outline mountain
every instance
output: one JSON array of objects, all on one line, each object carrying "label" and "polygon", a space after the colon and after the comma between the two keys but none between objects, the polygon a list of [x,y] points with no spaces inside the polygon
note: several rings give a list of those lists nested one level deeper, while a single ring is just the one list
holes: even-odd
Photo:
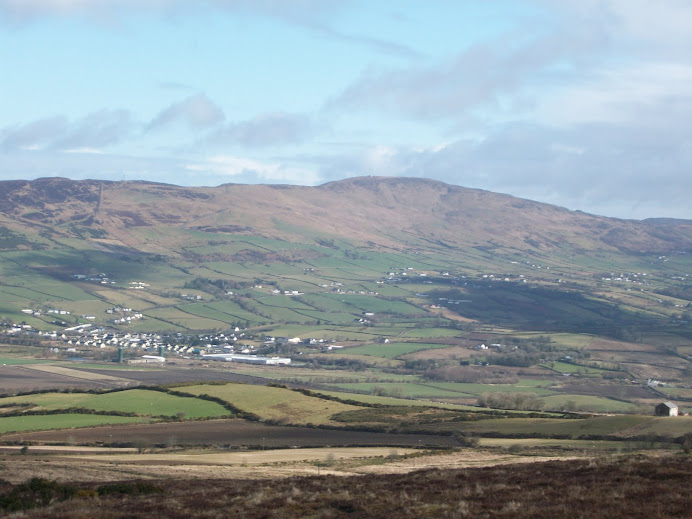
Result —
[{"label": "mountain", "polygon": [[[445,361],[450,369],[475,341],[499,344],[514,341],[507,351],[486,353],[475,361],[530,368],[567,357],[619,372],[625,377],[684,380],[692,353],[692,221],[667,219],[626,220],[597,216],[506,195],[414,178],[359,177],[312,187],[281,185],[224,185],[216,187],[184,187],[146,182],[75,181],[55,178],[0,183],[0,324],[23,323],[42,330],[95,325],[126,332],[199,333],[238,327],[268,335],[313,337],[375,346],[387,338],[404,348],[395,361],[400,364],[429,358],[407,357],[407,353],[444,344],[451,347]],[[530,342],[544,334],[550,343]]]},{"label": "mountain", "polygon": [[[379,249],[449,250],[480,247],[488,251],[587,254],[608,252],[665,254],[692,250],[692,220],[654,219],[639,221],[602,217],[500,194],[450,185],[428,179],[377,177],[359,177],[312,187],[277,185],[224,185],[216,187],[184,187],[146,182],[74,181],[62,178],[47,178],[30,181],[6,181],[0,183],[0,224],[9,232],[29,236],[39,233],[46,239],[81,238],[95,245],[176,255],[185,242],[185,231],[196,231],[226,235],[252,235],[290,240],[341,239],[356,245]],[[43,247],[51,244],[42,239]]]}]

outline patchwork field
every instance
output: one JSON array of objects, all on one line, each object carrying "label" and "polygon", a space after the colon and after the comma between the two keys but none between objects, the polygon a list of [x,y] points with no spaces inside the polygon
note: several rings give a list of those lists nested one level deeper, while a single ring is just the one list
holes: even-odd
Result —
[{"label": "patchwork field", "polygon": [[[54,414],[39,416],[0,416],[0,441],[5,441],[11,437],[5,434],[17,431],[34,431],[68,429],[87,427],[109,424],[127,424],[139,422],[148,421],[148,419],[143,417],[129,417],[97,415],[73,414]],[[21,441],[24,441],[25,436],[20,434]]]},{"label": "patchwork field", "polygon": [[[260,449],[265,448],[331,446],[379,446],[438,447],[453,447],[459,444],[453,437],[430,434],[397,434],[335,429],[322,429],[302,427],[287,427],[246,421],[238,419],[215,420],[144,424],[128,427],[95,427],[37,432],[11,433],[0,435],[0,442],[36,442],[78,444],[133,445],[150,447],[179,445],[186,446],[227,446],[231,448]],[[124,421],[115,420],[111,423],[127,423],[142,420],[131,418]],[[121,417],[102,417],[107,419]]]},{"label": "patchwork field", "polygon": [[[57,179],[4,183],[0,192],[0,393],[12,396],[0,399],[0,442],[19,448],[2,454],[6,477],[45,475],[66,481],[78,474],[94,482],[168,478],[161,494],[108,499],[91,487],[83,489],[89,497],[50,509],[66,517],[129,504],[134,504],[132,516],[201,515],[210,500],[230,516],[487,517],[557,517],[570,515],[672,517],[686,515],[692,418],[654,418],[653,406],[672,399],[683,414],[692,410],[691,225],[685,220],[614,220],[505,196],[421,180],[366,177],[313,187],[224,185],[217,188],[190,188],[135,182],[111,183]],[[429,468],[508,463],[545,453],[590,460],[473,472],[423,471],[398,479],[391,475]],[[290,366],[250,366],[210,360],[198,352],[222,352],[231,348],[293,359]],[[123,446],[152,452],[66,455],[33,451],[39,442]],[[219,477],[286,477],[327,472],[343,478],[289,479],[265,488],[256,482],[189,483],[210,474]],[[113,365],[117,353],[115,338],[128,359],[165,348],[166,364],[155,368]],[[606,457],[645,448],[657,451],[666,461]],[[0,502],[20,487],[0,482]],[[376,447],[380,450],[336,451],[336,446]],[[388,470],[389,480],[366,476]],[[453,451],[423,454],[423,447]]]},{"label": "patchwork field", "polygon": [[358,408],[354,406],[308,396],[282,388],[239,384],[226,384],[224,385],[210,385],[188,386],[175,388],[179,391],[194,395],[201,395],[206,394],[223,400],[246,412],[255,414],[263,420],[278,421],[286,423],[323,425],[336,424],[330,419],[333,414]]},{"label": "patchwork field", "polygon": [[45,393],[12,397],[0,398],[0,406],[5,405],[16,404],[25,406],[27,410],[35,411],[46,410],[59,410],[73,408],[83,408],[98,411],[117,411],[145,416],[178,416],[191,419],[200,418],[220,417],[229,415],[229,411],[217,403],[194,398],[188,398],[172,395],[159,391],[132,389],[102,394],[66,393]]}]

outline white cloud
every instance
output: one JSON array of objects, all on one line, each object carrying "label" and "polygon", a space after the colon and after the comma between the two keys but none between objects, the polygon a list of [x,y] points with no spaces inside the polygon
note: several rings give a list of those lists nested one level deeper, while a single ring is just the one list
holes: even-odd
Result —
[{"label": "white cloud", "polygon": [[242,179],[243,182],[285,182],[306,185],[316,184],[321,178],[315,171],[296,166],[292,166],[278,162],[263,161],[249,158],[224,155],[208,157],[204,162],[198,162],[186,165],[186,170],[207,175],[211,174]]},{"label": "white cloud", "polygon": [[594,213],[625,218],[643,218],[660,216],[690,218],[688,197],[692,189],[692,139],[677,131],[653,135],[629,125],[589,125],[557,130],[553,127],[517,124],[508,126],[482,140],[461,139],[443,146],[434,146],[427,149],[377,147],[324,160],[321,164],[320,173],[325,181],[359,175],[406,176],[434,178],[451,184],[495,191]]},{"label": "white cloud", "polygon": [[491,42],[469,48],[443,61],[423,66],[385,70],[377,69],[366,70],[361,77],[328,104],[328,108],[346,110],[374,110],[413,117],[424,121],[435,120],[465,120],[469,113],[481,110],[485,113],[510,113],[519,114],[549,87],[572,77],[575,62],[588,60],[600,47],[600,41],[590,30],[580,26],[569,26],[550,32],[537,29],[535,38],[513,33]]},{"label": "white cloud", "polygon": [[[539,120],[551,124],[566,125],[603,122],[608,123],[628,123],[639,124],[644,113],[657,113],[668,120],[680,118],[683,114],[679,112],[681,103],[692,108],[692,65],[673,63],[630,63],[593,72],[588,80],[568,86],[539,103],[534,116]],[[685,116],[690,113],[687,109]]]},{"label": "white cloud", "polygon": [[103,151],[102,151],[98,149],[87,147],[81,147],[77,148],[73,148],[64,150],[65,153],[88,154],[103,154]]},{"label": "white cloud", "polygon": [[19,150],[39,150],[46,149],[65,150],[89,148],[93,150],[114,145],[129,136],[137,126],[128,110],[100,110],[72,122],[62,115],[38,120],[22,125],[10,127],[3,129],[0,143],[0,147],[6,151]]},{"label": "white cloud", "polygon": [[52,146],[58,149],[83,148],[101,148],[113,145],[125,139],[137,126],[128,110],[101,110],[90,114],[80,120],[73,123],[66,132],[55,140]]},{"label": "white cloud", "polygon": [[225,115],[222,109],[214,103],[204,94],[198,94],[189,97],[162,110],[149,124],[148,129],[153,130],[179,122],[183,122],[193,129],[198,129],[207,128],[223,122]]},{"label": "white cloud", "polygon": [[19,149],[39,149],[67,131],[69,126],[67,118],[63,116],[56,116],[38,120],[22,125],[14,126],[3,129],[1,145],[4,150]]},{"label": "white cloud", "polygon": [[0,17],[4,14],[14,20],[29,21],[43,17],[64,16],[86,16],[97,21],[109,23],[120,17],[145,12],[151,12],[172,15],[185,16],[208,7],[227,12],[248,13],[278,19],[300,27],[316,35],[372,49],[378,52],[412,58],[419,57],[419,53],[402,43],[384,40],[375,36],[350,34],[336,29],[328,22],[353,1],[349,0],[163,0],[0,0]]},{"label": "white cloud", "polygon": [[277,146],[300,143],[310,136],[314,130],[313,125],[308,117],[300,114],[274,113],[267,113],[246,121],[230,123],[214,132],[206,139],[207,143],[219,145],[232,145],[237,144],[250,148]]}]

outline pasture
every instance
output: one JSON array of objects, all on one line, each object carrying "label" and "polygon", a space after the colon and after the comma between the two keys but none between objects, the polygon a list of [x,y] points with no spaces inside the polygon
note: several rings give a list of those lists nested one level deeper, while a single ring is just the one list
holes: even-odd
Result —
[{"label": "pasture", "polygon": [[633,415],[625,416],[599,416],[577,419],[522,418],[503,418],[459,423],[458,427],[461,431],[482,436],[507,437],[535,436],[542,437],[559,436],[563,437],[576,438],[583,436],[621,435],[624,439],[627,435],[626,431],[638,425],[649,421],[651,417]]},{"label": "pasture", "polygon": [[448,348],[448,345],[443,344],[427,343],[405,342],[393,342],[384,344],[380,343],[348,348],[347,350],[342,350],[350,355],[360,355],[373,356],[387,358],[396,358],[410,353],[424,351],[432,349],[441,349]]},{"label": "pasture", "polygon": [[546,409],[584,410],[592,412],[617,412],[621,413],[634,412],[637,410],[637,405],[632,403],[596,396],[567,394],[565,395],[555,395],[542,397]]},{"label": "pasture", "polygon": [[[117,411],[145,416],[179,416],[189,419],[229,416],[229,411],[223,408],[220,404],[195,398],[189,398],[172,395],[159,391],[135,389],[100,394],[78,393],[44,393],[12,397],[0,398],[0,405],[11,404],[17,404],[32,405],[31,410],[59,410],[73,408],[84,408],[99,411]],[[0,418],[1,421],[8,418]]]},{"label": "pasture", "polygon": [[0,437],[0,441],[7,441],[5,434],[20,431],[35,431],[65,429],[69,429],[114,424],[130,424],[139,422],[148,421],[148,418],[142,417],[129,417],[82,414],[53,414],[49,415],[0,417]]},{"label": "pasture", "polygon": [[246,412],[255,414],[263,420],[278,421],[284,423],[307,424],[336,424],[330,419],[335,413],[357,409],[358,407],[308,396],[297,392],[282,388],[239,384],[226,384],[222,385],[203,385],[178,387],[178,391],[195,395],[207,394],[221,399]]}]

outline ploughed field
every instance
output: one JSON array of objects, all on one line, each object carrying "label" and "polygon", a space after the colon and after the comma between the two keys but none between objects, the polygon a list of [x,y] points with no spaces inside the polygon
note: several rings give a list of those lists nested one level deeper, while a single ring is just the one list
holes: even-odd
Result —
[{"label": "ploughed field", "polygon": [[30,442],[121,445],[133,445],[149,447],[157,445],[214,445],[232,447],[265,448],[288,447],[370,445],[374,446],[449,447],[455,446],[459,443],[452,437],[429,434],[397,434],[357,431],[278,426],[236,419],[170,423],[142,424],[133,427],[101,427],[61,430],[13,433],[2,435],[0,439],[5,442]]},{"label": "ploughed field", "polygon": [[70,388],[91,389],[96,389],[104,386],[95,381],[71,379],[57,374],[51,374],[37,371],[21,366],[8,365],[6,366],[0,366],[0,392],[9,394],[26,391],[50,389],[55,389],[57,390]]},{"label": "ploughed field", "polygon": [[686,416],[672,418],[637,415],[594,416],[569,413],[544,413],[451,406],[412,405],[410,400],[388,398],[385,403],[359,401],[344,393],[327,395],[313,391],[277,385],[266,386],[230,383],[209,383],[169,387],[149,386],[96,391],[36,392],[0,398],[0,443],[40,442],[120,445],[144,447],[182,445],[224,446],[230,448],[268,448],[302,446],[339,446],[362,445],[433,447],[446,447],[475,444],[478,438],[546,438],[664,442],[666,448],[678,449],[692,440],[692,417]]}]

